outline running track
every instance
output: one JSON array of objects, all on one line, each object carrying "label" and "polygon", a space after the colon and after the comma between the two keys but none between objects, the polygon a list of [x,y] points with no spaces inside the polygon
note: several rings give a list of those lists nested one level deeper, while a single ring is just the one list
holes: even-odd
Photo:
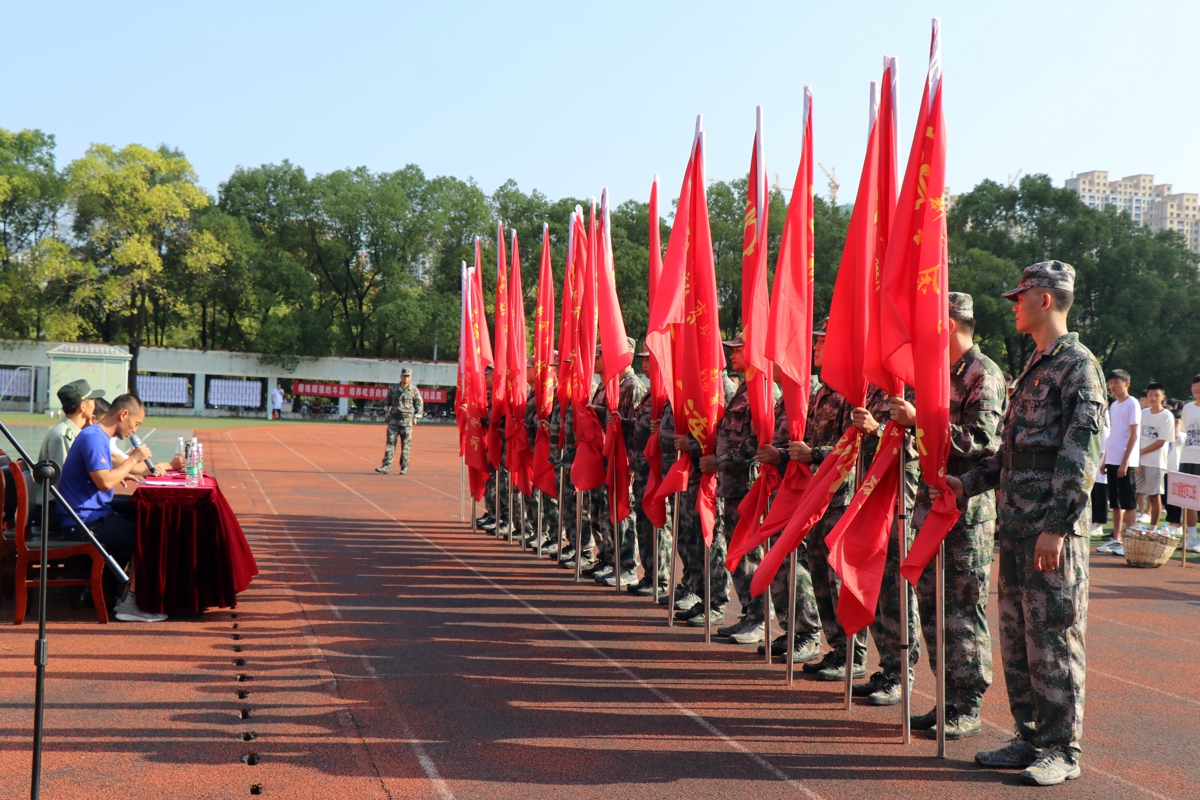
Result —
[{"label": "running track", "polygon": [[[663,607],[586,582],[459,522],[459,468],[453,427],[418,427],[408,476],[374,474],[384,439],[380,426],[268,425],[206,432],[206,459],[243,522],[262,571],[237,608],[152,626],[96,625],[89,609],[71,610],[63,597],[52,597],[44,798],[219,798],[258,795],[288,798],[571,798],[862,798],[1025,797],[1033,790],[1015,783],[1015,774],[979,770],[970,761],[975,750],[1004,742],[1010,725],[997,651],[995,683],[984,702],[985,735],[948,745],[949,760],[938,760],[931,740],[900,745],[898,709],[841,708],[840,686],[803,680],[788,690],[779,665],[767,667],[751,648],[704,642],[702,629],[666,628]],[[1051,791],[1061,798],[1200,798],[1200,688],[1200,567],[1133,570],[1114,557],[1094,556],[1083,779]],[[0,625],[0,798],[27,796],[32,710],[32,644],[37,627]],[[924,661],[918,670],[914,711],[931,707],[932,677]]]}]

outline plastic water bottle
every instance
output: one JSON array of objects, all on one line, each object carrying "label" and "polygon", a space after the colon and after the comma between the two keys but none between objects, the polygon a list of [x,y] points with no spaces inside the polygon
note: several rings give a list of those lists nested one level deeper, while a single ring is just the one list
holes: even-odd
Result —
[{"label": "plastic water bottle", "polygon": [[195,446],[197,454],[198,467],[197,468],[197,478],[202,480],[204,472],[204,462],[203,447],[202,443],[197,442]]},{"label": "plastic water bottle", "polygon": [[175,452],[175,456],[179,458],[182,464],[185,460],[186,452],[185,441],[183,437],[178,437],[177,444]]},{"label": "plastic water bottle", "polygon": [[199,481],[199,460],[196,446],[193,443],[188,449],[185,467],[185,486],[192,488],[198,487]]}]

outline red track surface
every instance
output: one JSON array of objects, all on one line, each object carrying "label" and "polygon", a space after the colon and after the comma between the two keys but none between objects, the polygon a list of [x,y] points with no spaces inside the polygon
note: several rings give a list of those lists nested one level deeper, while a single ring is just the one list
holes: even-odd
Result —
[{"label": "red track surface", "polygon": [[[382,427],[268,425],[207,432],[206,458],[243,522],[262,571],[237,608],[154,625],[96,624],[88,609],[70,610],[64,597],[52,597],[44,798],[219,798],[261,795],[288,798],[806,798],[1016,797],[1034,790],[1017,784],[1015,774],[981,770],[970,763],[975,750],[1005,741],[1010,724],[997,651],[995,683],[984,702],[985,735],[948,745],[949,760],[940,761],[930,740],[900,745],[897,708],[841,710],[840,686],[798,679],[792,690],[747,647],[703,643],[702,629],[666,628],[663,607],[594,585],[459,523],[459,471],[453,427],[419,427],[408,476],[374,474],[383,443]],[[1200,688],[1200,567],[1133,570],[1114,557],[1094,557],[1083,779],[1048,792],[1064,798],[1200,798]],[[37,625],[0,627],[0,798],[28,796],[33,687],[32,647]],[[932,676],[924,662],[918,672],[914,711],[931,707]]]}]

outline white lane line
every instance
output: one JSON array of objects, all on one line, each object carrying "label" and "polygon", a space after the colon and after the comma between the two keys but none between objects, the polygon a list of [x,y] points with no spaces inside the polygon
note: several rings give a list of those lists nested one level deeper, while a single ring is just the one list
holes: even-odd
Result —
[{"label": "white lane line", "polygon": [[[455,796],[440,775],[434,763],[421,743],[416,738],[403,715],[397,714],[402,730],[419,763],[439,796],[444,800],[455,800]],[[273,504],[244,455],[230,434],[226,431],[226,437],[245,467],[281,528],[285,537],[315,584],[320,582],[302,550],[298,546],[291,534],[286,523],[280,518]],[[326,654],[315,634],[315,629],[305,613],[310,631],[303,636],[311,648],[319,654],[339,696],[341,695]],[[384,792],[388,797],[392,796],[373,758],[369,758],[369,747],[351,710],[344,710],[354,727],[357,737],[368,754],[371,768],[375,771]],[[362,661],[365,670],[373,679],[378,678],[374,667],[364,655]],[[344,619],[341,611],[333,604],[324,604],[326,608],[339,620]],[[305,604],[296,597],[296,602],[303,608]]]},{"label": "white lane line", "polygon": [[1125,679],[1112,674],[1091,668],[1089,672],[1120,682],[1164,695],[1180,701],[1200,706],[1200,701],[1181,696],[1167,691],[1150,686]]},{"label": "white lane line", "polygon": [[545,619],[560,632],[596,653],[610,665],[663,703],[694,722],[733,750],[745,756],[779,780],[787,784],[812,800],[825,800],[822,796],[813,791],[717,728],[709,721],[642,679],[592,643],[583,639],[552,617],[476,569],[453,552],[418,532],[367,497],[322,468],[310,459],[271,434],[278,443],[325,474],[418,538],[423,540],[502,593]]},{"label": "white lane line", "polygon": [[1200,644],[1200,640],[1185,637],[1163,632],[1159,630],[1148,631],[1144,626],[1131,624],[1093,613],[1089,609],[1089,621],[1098,619],[1104,622],[1131,628],[1142,632],[1155,639],[1162,638],[1169,638],[1187,642],[1194,644]]}]

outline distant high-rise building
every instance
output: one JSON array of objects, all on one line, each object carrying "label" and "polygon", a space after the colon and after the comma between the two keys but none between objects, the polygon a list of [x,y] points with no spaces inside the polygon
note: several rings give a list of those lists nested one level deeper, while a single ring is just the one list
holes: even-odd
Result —
[{"label": "distant high-rise building", "polygon": [[1133,220],[1154,230],[1176,230],[1182,234],[1190,250],[1200,253],[1200,211],[1197,194],[1173,193],[1171,184],[1155,184],[1153,175],[1139,174],[1110,181],[1107,172],[1095,170],[1081,173],[1067,180],[1066,187],[1076,192],[1084,203],[1090,207],[1100,209],[1111,207],[1128,214]]}]

